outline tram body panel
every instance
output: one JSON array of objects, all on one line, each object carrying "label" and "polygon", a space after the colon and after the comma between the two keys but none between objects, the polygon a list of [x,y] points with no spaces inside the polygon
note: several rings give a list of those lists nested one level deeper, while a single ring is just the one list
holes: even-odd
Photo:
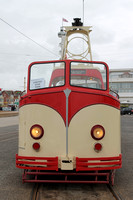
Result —
[{"label": "tram body panel", "polygon": [[[43,156],[41,157],[50,156],[48,157],[57,156],[65,156],[66,145],[65,141],[66,137],[65,125],[63,120],[59,113],[57,112],[53,109],[49,107],[44,105],[34,104],[30,104],[28,105],[22,106],[19,111],[20,120],[19,133],[19,156]],[[34,124],[38,124],[42,126],[44,130],[44,134],[43,137],[37,140],[33,139],[30,134],[30,129]],[[35,151],[32,146],[36,141],[40,144],[40,148],[39,151]]]},{"label": "tram body panel", "polygon": [[[117,109],[107,105],[97,104],[98,105],[94,105],[88,106],[82,109],[77,113],[74,115],[70,122],[68,131],[69,133],[68,141],[69,146],[68,147],[68,151],[70,156],[85,157],[91,157],[89,158],[98,157],[108,157],[119,156],[120,152],[121,152],[120,139],[120,111]],[[93,139],[91,135],[91,130],[94,125],[101,125],[104,127],[105,131],[105,137],[98,141]],[[102,149],[99,153],[94,150],[94,146],[97,142],[101,144],[102,144]]]},{"label": "tram body panel", "polygon": [[[120,154],[120,144],[117,142],[120,141],[120,123],[119,110],[115,108],[105,105],[92,105],[84,108],[74,115],[69,125],[68,132],[68,156],[73,157],[73,156],[84,157],[92,157],[111,156],[115,156]],[[62,157],[66,156],[66,128],[63,120],[59,114],[54,110],[49,107],[43,105],[36,104],[26,105],[20,108],[20,116],[19,139],[19,156],[26,156],[28,153],[28,156],[57,156]],[[94,145],[97,141],[91,137],[91,130],[93,126],[98,124],[101,125],[105,128],[105,136],[102,140],[98,141],[103,145],[101,152],[97,153],[94,149]],[[40,143],[40,148],[39,152],[34,150],[32,146],[35,141],[30,135],[30,128],[35,124],[40,124],[44,129],[44,136],[40,139],[36,141]]]},{"label": "tram body panel", "polygon": [[[19,150],[17,155],[16,153],[16,167],[20,168],[25,170],[23,176],[24,182],[28,181],[27,175],[30,173],[35,174],[35,178],[33,181],[37,182],[36,175],[41,175],[45,170],[46,174],[53,175],[51,171],[57,171],[56,175],[61,175],[65,176],[65,180],[62,182],[67,182],[67,176],[70,176],[69,172],[75,176],[80,174],[77,172],[92,171],[96,176],[96,180],[93,182],[97,182],[98,171],[104,171],[107,179],[104,183],[109,183],[109,175],[113,181],[114,179],[114,170],[120,168],[122,163],[121,158],[120,117],[120,103],[117,98],[110,94],[109,87],[109,74],[108,67],[105,63],[93,62],[95,68],[92,69],[92,62],[84,61],[85,69],[76,68],[81,62],[66,60],[63,65],[63,69],[58,70],[62,61],[31,63],[29,66],[29,71],[27,93],[20,101],[19,118]],[[35,125],[39,127],[39,125],[42,132],[41,137],[37,137],[37,131],[35,137],[31,131]],[[35,142],[38,146],[37,148],[34,146]],[[102,76],[97,73],[101,71]],[[44,70],[46,63],[46,71]],[[49,66],[51,70],[49,74]],[[102,77],[104,81],[100,78]],[[88,172],[88,177],[90,176]]]}]

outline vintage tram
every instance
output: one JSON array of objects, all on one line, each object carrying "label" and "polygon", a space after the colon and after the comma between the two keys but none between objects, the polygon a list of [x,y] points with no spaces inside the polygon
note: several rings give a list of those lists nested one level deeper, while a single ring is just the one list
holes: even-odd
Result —
[{"label": "vintage tram", "polygon": [[64,60],[35,62],[31,63],[28,69],[27,94],[20,99],[19,118],[19,138],[18,153],[16,156],[16,167],[24,169],[23,178],[23,182],[53,182],[64,183],[111,183],[113,186],[115,170],[121,167],[122,164],[121,157],[120,112],[120,103],[117,95],[113,95],[109,88],[109,69],[106,63],[102,62],[79,60]]}]

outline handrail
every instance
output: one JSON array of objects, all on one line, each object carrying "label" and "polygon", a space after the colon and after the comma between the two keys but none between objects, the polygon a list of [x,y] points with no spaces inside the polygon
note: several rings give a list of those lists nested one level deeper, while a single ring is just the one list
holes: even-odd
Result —
[{"label": "handrail", "polygon": [[110,89],[109,93],[113,96],[119,99],[119,97],[118,93]]}]

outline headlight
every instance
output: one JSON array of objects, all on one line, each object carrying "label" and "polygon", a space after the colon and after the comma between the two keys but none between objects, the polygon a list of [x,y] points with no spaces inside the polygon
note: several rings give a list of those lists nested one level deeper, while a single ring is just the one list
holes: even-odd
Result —
[{"label": "headlight", "polygon": [[39,125],[37,124],[35,125],[33,125],[30,130],[31,137],[35,139],[39,139],[43,136],[44,132],[43,128]]},{"label": "headlight", "polygon": [[105,131],[103,127],[100,125],[96,125],[92,127],[91,131],[91,135],[93,138],[93,139],[97,140],[101,140],[104,136],[105,135]]}]

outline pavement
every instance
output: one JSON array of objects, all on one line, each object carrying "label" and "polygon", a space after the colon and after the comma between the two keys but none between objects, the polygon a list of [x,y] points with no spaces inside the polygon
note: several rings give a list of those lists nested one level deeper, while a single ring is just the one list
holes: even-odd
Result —
[{"label": "pavement", "polygon": [[0,118],[3,117],[7,117],[18,116],[19,111],[18,113],[18,111],[0,111]]}]

